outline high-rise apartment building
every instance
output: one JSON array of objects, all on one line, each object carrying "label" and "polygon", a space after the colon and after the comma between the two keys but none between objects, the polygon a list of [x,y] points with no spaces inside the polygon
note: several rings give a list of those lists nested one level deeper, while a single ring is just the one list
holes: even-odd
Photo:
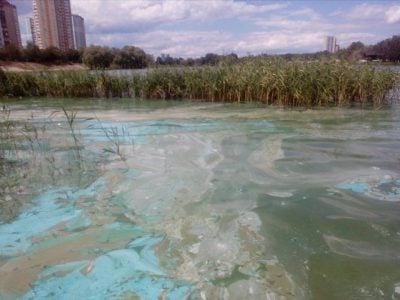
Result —
[{"label": "high-rise apartment building", "polygon": [[74,48],[72,24],[71,8],[69,0],[33,0],[34,30],[34,34],[36,39],[36,43],[39,48],[44,49],[53,46],[58,48],[63,51]]},{"label": "high-rise apartment building", "polygon": [[35,36],[37,37],[36,44],[40,49],[44,49],[52,46],[59,47],[58,35],[56,18],[55,11],[54,1],[50,0],[33,0],[33,10],[34,28]]},{"label": "high-rise apartment building", "polygon": [[86,47],[86,38],[84,20],[85,19],[78,15],[72,15],[73,32],[75,49],[81,49]]},{"label": "high-rise apartment building", "polygon": [[11,4],[6,0],[0,0],[0,32],[1,30],[0,39],[0,46],[13,45],[17,47],[22,47],[20,31],[19,26],[16,6]]},{"label": "high-rise apartment building", "polygon": [[35,39],[33,31],[33,18],[31,17],[20,16],[19,19],[20,28],[22,44],[23,46],[27,46],[28,44],[33,43],[35,44]]},{"label": "high-rise apartment building", "polygon": [[35,31],[34,23],[34,19],[32,17],[28,17],[26,20],[26,26],[28,29],[28,34],[32,35],[31,36],[30,38],[33,43],[33,44],[37,45],[37,39]]},{"label": "high-rise apartment building", "polygon": [[63,50],[73,49],[74,47],[72,23],[72,18],[70,0],[55,0],[56,13],[58,30],[60,49]]},{"label": "high-rise apartment building", "polygon": [[332,36],[327,36],[325,39],[325,50],[329,52],[330,53],[334,53],[338,51],[339,47],[337,44],[337,42],[336,37]]}]

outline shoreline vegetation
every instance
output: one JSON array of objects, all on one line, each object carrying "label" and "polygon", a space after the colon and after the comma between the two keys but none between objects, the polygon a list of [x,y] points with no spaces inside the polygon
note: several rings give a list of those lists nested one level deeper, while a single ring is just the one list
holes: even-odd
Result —
[{"label": "shoreline vegetation", "polygon": [[117,75],[109,71],[89,71],[85,70],[63,71],[13,72],[0,71],[0,97],[16,98],[21,97],[109,98],[116,97],[128,97],[148,99],[184,99],[217,102],[258,102],[283,106],[338,106],[358,103],[379,105],[385,103],[387,96],[399,82],[399,75],[393,71],[378,69],[368,64],[358,64],[330,59],[310,61],[298,60],[287,60],[280,58],[251,57],[240,60],[225,60],[214,66],[177,67],[179,68],[163,67],[149,69],[144,72],[134,72],[130,75]]}]

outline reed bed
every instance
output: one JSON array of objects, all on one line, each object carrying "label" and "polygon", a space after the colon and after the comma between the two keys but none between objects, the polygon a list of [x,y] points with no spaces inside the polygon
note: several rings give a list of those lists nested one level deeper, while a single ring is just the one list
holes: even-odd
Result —
[{"label": "reed bed", "polygon": [[144,74],[136,74],[128,76],[116,76],[111,73],[82,71],[27,73],[20,72],[0,73],[0,96],[19,97],[133,97],[148,99],[186,99],[221,102],[259,102],[284,106],[310,106],[343,105],[354,103],[366,103],[381,104],[385,102],[387,94],[395,87],[399,80],[397,74],[388,70],[379,70],[369,65],[357,65],[346,62],[328,61],[287,61],[282,59],[248,58],[235,63],[229,62],[223,62],[216,66],[174,68],[159,68],[153,69]]}]

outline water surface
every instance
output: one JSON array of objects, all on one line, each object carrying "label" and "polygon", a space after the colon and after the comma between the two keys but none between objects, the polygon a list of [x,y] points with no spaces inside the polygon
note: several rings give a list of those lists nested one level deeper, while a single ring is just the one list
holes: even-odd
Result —
[{"label": "water surface", "polygon": [[[13,163],[2,176],[2,183],[12,180],[1,191],[3,208],[14,214],[13,218],[3,217],[0,227],[0,299],[9,299],[169,299],[395,299],[400,296],[400,110],[396,105],[380,108],[282,109],[256,105],[201,104],[182,102],[59,100],[34,99],[10,105],[8,120],[13,122],[12,129],[3,130],[3,139],[12,134],[17,142],[1,153]],[[75,119],[69,124],[61,106]]]}]

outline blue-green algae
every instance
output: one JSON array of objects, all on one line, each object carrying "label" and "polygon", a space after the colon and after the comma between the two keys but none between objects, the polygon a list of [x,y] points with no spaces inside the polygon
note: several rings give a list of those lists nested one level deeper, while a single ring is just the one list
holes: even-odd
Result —
[{"label": "blue-green algae", "polygon": [[[400,184],[398,164],[400,109],[396,107],[374,111],[353,109],[286,110],[259,106],[192,104],[178,107],[164,103],[160,104],[151,103],[151,110],[128,105],[109,113],[104,107],[98,110],[80,110],[74,127],[80,145],[71,156],[84,158],[78,171],[85,172],[85,159],[98,165],[98,180],[84,188],[67,184],[57,188],[48,183],[48,190],[35,198],[12,223],[0,225],[0,297],[7,299],[122,299],[131,295],[143,299],[363,299],[396,299],[400,282],[400,262],[398,252],[400,246],[399,207]],[[60,118],[46,125],[54,128],[45,133],[59,145],[55,153],[71,151],[72,136],[64,119]],[[117,145],[134,145],[129,156],[120,158],[104,150]],[[29,108],[23,107],[20,113],[29,115]],[[111,108],[118,109],[114,102]]]},{"label": "blue-green algae", "polygon": [[354,181],[346,183],[341,183],[336,185],[336,189],[337,188],[344,190],[348,190],[357,193],[363,193],[369,196],[380,200],[393,201],[400,201],[400,187],[399,180],[394,178],[390,176],[384,176],[384,178],[373,178],[367,177],[361,180]]},{"label": "blue-green algae", "polygon": [[75,202],[81,197],[94,197],[96,193],[100,192],[104,183],[102,179],[100,179],[86,188],[76,190],[69,188],[60,188],[48,191],[38,196],[32,200],[32,207],[26,211],[19,215],[17,219],[10,223],[0,225],[0,256],[10,256],[27,251],[32,244],[32,238],[45,234],[48,229],[62,222],[68,221],[76,218],[81,219],[82,211],[75,207]]},{"label": "blue-green algae", "polygon": [[[165,271],[160,267],[152,247],[163,238],[158,236],[144,236],[131,241],[126,249],[119,249],[111,251],[97,257],[91,261],[78,261],[49,267],[42,271],[39,278],[32,286],[32,290],[18,299],[47,299],[51,298],[60,299],[120,299],[125,292],[132,292],[144,299],[157,299],[163,295],[168,299],[182,299],[189,295],[192,290],[191,284],[187,282],[176,280],[167,275]],[[119,227],[118,223],[110,227]]]},{"label": "blue-green algae", "polygon": [[70,232],[74,231],[78,231],[83,230],[87,228],[92,224],[91,220],[87,216],[82,213],[76,217],[68,221],[65,225],[65,230]]},{"label": "blue-green algae", "polygon": [[353,192],[360,193],[365,193],[370,191],[371,189],[371,188],[367,183],[359,182],[352,182],[348,183],[341,183],[336,185],[336,187],[340,189],[349,190]]}]

